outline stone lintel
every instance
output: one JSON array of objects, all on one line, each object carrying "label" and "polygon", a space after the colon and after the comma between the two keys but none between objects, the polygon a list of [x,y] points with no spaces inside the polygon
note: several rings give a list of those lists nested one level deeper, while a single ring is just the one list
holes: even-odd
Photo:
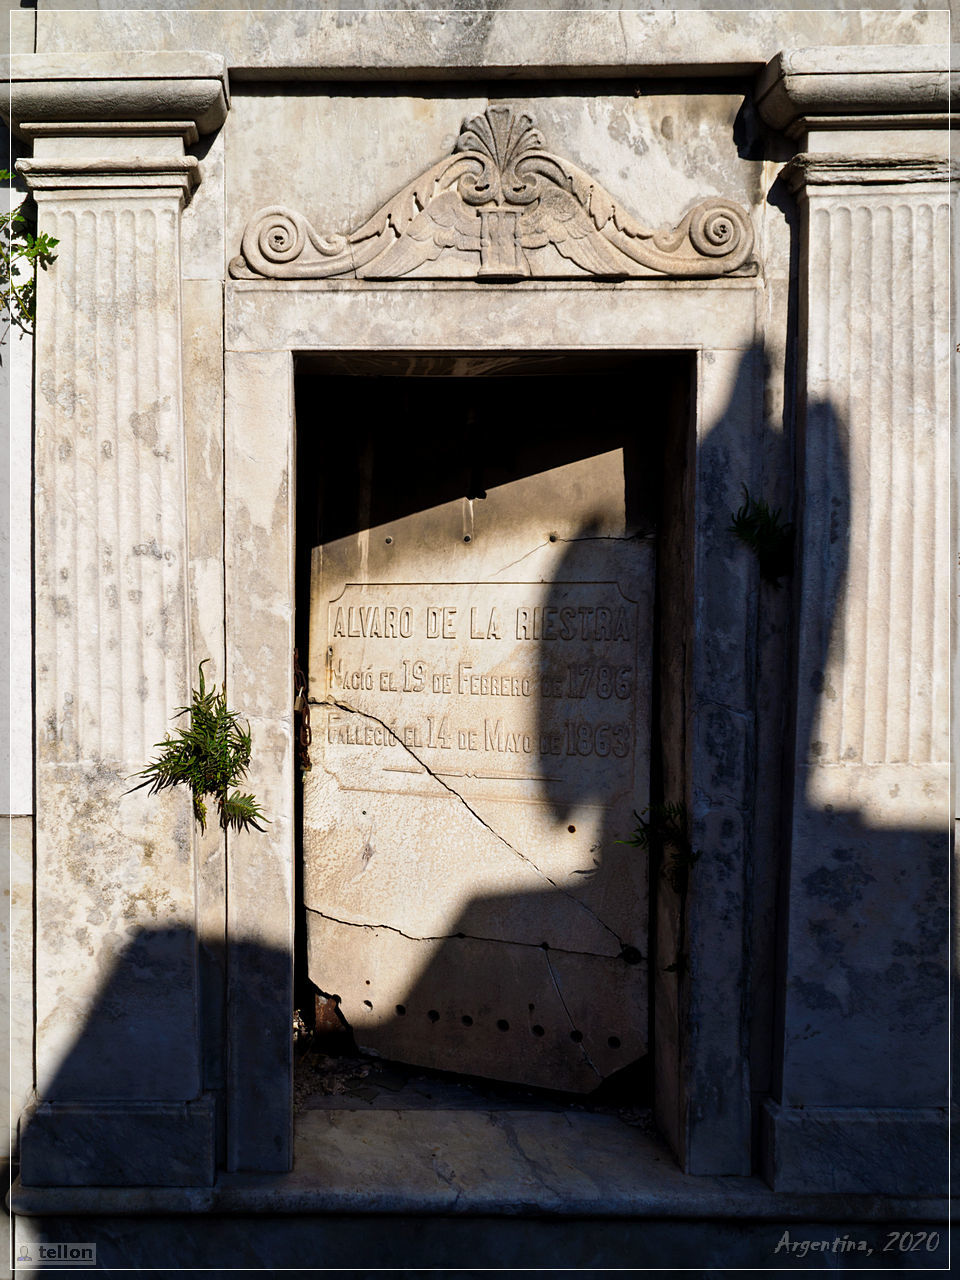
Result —
[{"label": "stone lintel", "polygon": [[21,1174],[25,1186],[131,1186],[204,1187],[213,1185],[215,1174],[215,1103],[211,1095],[186,1102],[142,1102],[40,1103],[26,1121],[22,1137]]},{"label": "stone lintel", "polygon": [[775,1191],[788,1193],[891,1194],[906,1196],[935,1196],[948,1194],[948,1132],[946,1108],[846,1108],[842,1107],[790,1108],[768,1099],[761,1114],[764,1158],[763,1177]]},{"label": "stone lintel", "polygon": [[945,123],[956,76],[950,71],[947,45],[820,47],[780,51],[767,65],[757,80],[756,99],[761,116],[769,125],[794,137],[832,117],[872,117],[869,128],[878,128],[878,116],[888,119],[887,127],[902,128]]},{"label": "stone lintel", "polygon": [[9,121],[15,132],[20,133],[22,124],[73,124],[80,122],[191,122],[200,134],[215,132],[224,122],[229,105],[229,88],[224,58],[214,54],[185,52],[141,53],[113,52],[77,55],[16,55],[10,59]]}]

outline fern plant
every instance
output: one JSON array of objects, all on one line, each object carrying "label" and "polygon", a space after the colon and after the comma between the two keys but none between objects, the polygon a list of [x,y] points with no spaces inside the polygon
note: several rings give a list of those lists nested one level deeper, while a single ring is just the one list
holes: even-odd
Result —
[{"label": "fern plant", "polygon": [[241,831],[251,827],[262,832],[261,820],[268,822],[254,796],[237,790],[237,785],[246,775],[251,756],[251,737],[249,723],[244,729],[238,715],[227,707],[226,686],[207,688],[202,669],[206,659],[199,666],[199,689],[193,689],[191,705],[178,709],[174,718],[189,714],[189,727],[179,727],[154,746],[158,756],[133,777],[144,778],[132,791],[148,786],[150,795],[177,785],[190,787],[193,798],[193,812],[202,832],[208,816],[204,797],[214,797],[221,828]]},{"label": "fern plant", "polygon": [[733,515],[728,531],[751,549],[757,557],[761,579],[775,586],[780,586],[779,579],[791,573],[793,554],[793,525],[782,520],[780,508],[771,510],[766,501],[752,498],[745,484],[743,485],[744,502]]},{"label": "fern plant", "polygon": [[685,889],[690,870],[700,855],[693,850],[687,833],[688,821],[686,806],[681,802],[667,802],[650,806],[641,813],[633,812],[637,825],[631,836],[621,843],[648,850],[655,849],[663,853],[662,874],[674,891],[680,893]]}]

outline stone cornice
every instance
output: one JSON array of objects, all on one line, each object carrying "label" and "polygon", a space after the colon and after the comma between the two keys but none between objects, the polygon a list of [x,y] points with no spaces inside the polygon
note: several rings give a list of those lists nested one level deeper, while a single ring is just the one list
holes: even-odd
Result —
[{"label": "stone cornice", "polygon": [[782,172],[792,190],[796,192],[808,187],[827,186],[895,185],[955,181],[958,175],[958,165],[943,158],[880,156],[851,157],[844,154],[800,153],[789,162]]},{"label": "stone cornice", "polygon": [[877,128],[885,118],[889,126],[929,127],[945,124],[958,76],[950,70],[947,46],[919,45],[846,48],[820,47],[780,52],[757,78],[756,103],[762,118],[773,127],[792,136],[810,127],[831,127],[831,118],[842,118],[845,128],[857,117],[870,117],[870,128]]},{"label": "stone cornice", "polygon": [[[203,49],[224,54],[232,77],[263,80],[503,79],[662,76],[749,76],[757,74],[780,49],[811,46],[943,43],[949,39],[949,13],[935,8],[920,12],[866,7],[852,11],[769,7],[742,10],[636,9],[621,5],[614,11],[579,6],[513,10],[493,6],[468,8],[352,7],[349,11],[311,7],[204,8],[180,4],[173,15],[168,7],[62,9],[39,6],[31,33],[37,49],[75,53],[112,48]],[[14,25],[26,24],[34,15],[13,11]]]},{"label": "stone cornice", "polygon": [[108,122],[143,123],[170,122],[179,127],[193,127],[201,134],[215,131],[224,121],[230,100],[225,61],[217,55],[193,52],[163,53],[110,53],[77,55],[17,55],[10,59],[10,123],[15,131],[40,125],[90,123],[100,126]]}]

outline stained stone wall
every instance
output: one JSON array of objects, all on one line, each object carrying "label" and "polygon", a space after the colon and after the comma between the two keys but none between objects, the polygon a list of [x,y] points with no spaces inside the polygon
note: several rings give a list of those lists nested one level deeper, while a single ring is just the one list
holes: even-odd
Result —
[{"label": "stained stone wall", "polygon": [[[942,13],[365,13],[46,10],[15,13],[12,112],[43,227],[61,238],[57,263],[39,282],[35,443],[36,1097],[22,1119],[26,1185],[210,1185],[222,1169],[282,1173],[292,1161],[290,1087],[296,825],[292,650],[312,586],[297,576],[295,546],[309,492],[364,491],[362,451],[377,435],[324,398],[333,359],[339,380],[390,369],[436,374],[436,361],[584,358],[682,366],[659,416],[655,535],[616,495],[627,468],[610,450],[560,460],[574,470],[538,494],[449,495],[315,539],[310,684],[321,742],[304,796],[304,900],[317,919],[309,960],[321,984],[357,922],[429,939],[462,932],[464,903],[482,902],[485,939],[543,942],[495,903],[532,885],[521,857],[468,876],[492,827],[524,854],[546,848],[561,912],[595,891],[581,873],[636,800],[682,802],[695,859],[687,877],[643,873],[628,890],[602,877],[616,935],[645,961],[604,994],[599,1075],[616,1068],[612,1036],[635,1057],[652,1043],[655,1118],[686,1172],[745,1176],[758,1165],[776,1189],[936,1193],[944,1165],[947,592],[936,565],[946,549],[947,24]],[[558,608],[580,606],[583,583],[614,583],[631,602],[632,774],[602,771],[610,787],[588,816],[525,794],[510,812],[471,778],[469,808],[424,816],[422,761],[391,796],[336,727],[364,716],[405,737],[389,674],[421,656],[351,632],[351,607],[420,611],[432,604],[487,619],[483,644],[508,645],[491,613],[532,608],[499,570],[532,558],[520,588],[565,584]],[[254,730],[250,784],[272,819],[265,833],[197,835],[182,797],[125,795],[205,655]],[[727,528],[746,486],[796,523],[794,572],[776,588]],[[485,401],[472,376],[423,433],[509,434],[509,397]],[[380,956],[393,1029],[418,982],[448,988],[425,954],[397,962]],[[380,1035],[365,954],[332,982],[375,1048]],[[599,392],[581,427],[588,445],[628,403],[642,425],[656,401],[638,374],[633,398]],[[344,667],[388,673],[362,703],[319,669]],[[534,444],[550,438],[553,419],[531,397],[515,434]],[[526,124],[508,145],[487,144],[465,118]],[[562,549],[597,517],[597,546],[571,569]],[[565,1085],[586,1088],[585,1057],[564,1045]],[[437,859],[455,824],[460,881]],[[599,540],[632,539],[623,562],[599,555]],[[631,1033],[620,1036],[605,1015],[629,1001]],[[451,999],[451,1032],[479,1015]],[[514,654],[490,673],[532,678]],[[414,735],[435,712],[425,699],[410,722]],[[381,766],[407,747],[370,746]],[[490,1007],[489,1056],[502,1034]],[[387,863],[383,830],[402,855]]]}]

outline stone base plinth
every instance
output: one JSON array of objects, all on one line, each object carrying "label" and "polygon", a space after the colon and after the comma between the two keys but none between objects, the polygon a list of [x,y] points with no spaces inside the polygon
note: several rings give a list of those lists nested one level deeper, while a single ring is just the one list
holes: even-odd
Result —
[{"label": "stone base plinth", "polygon": [[156,1103],[41,1103],[32,1114],[22,1136],[21,1175],[24,1186],[171,1187],[200,1187],[213,1185],[215,1174],[215,1110],[213,1097],[204,1096],[195,1101]]},{"label": "stone base plinth", "polygon": [[761,1114],[764,1157],[763,1177],[775,1191],[797,1193],[885,1194],[926,1196],[948,1194],[948,1135],[946,1110],[930,1108],[789,1108],[768,1100]]}]

